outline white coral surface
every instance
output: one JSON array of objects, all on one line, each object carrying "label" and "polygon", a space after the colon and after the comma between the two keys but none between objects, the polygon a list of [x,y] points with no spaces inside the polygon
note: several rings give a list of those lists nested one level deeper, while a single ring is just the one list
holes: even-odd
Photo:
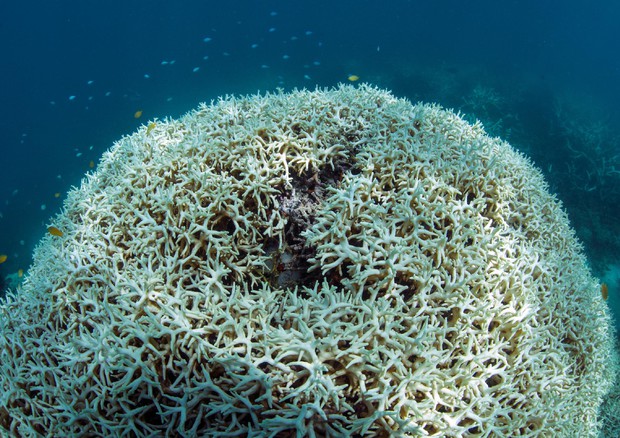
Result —
[{"label": "white coral surface", "polygon": [[366,85],[219,100],[175,120],[155,121],[117,142],[79,188],[72,190],[54,224],[64,235],[44,237],[35,252],[35,261],[23,286],[0,305],[0,432],[14,436],[354,436],[495,436],[596,436],[598,407],[612,380],[609,313],[559,202],[548,191],[540,172],[506,143],[487,136],[480,125],[470,125],[455,114],[434,105],[413,104]]}]

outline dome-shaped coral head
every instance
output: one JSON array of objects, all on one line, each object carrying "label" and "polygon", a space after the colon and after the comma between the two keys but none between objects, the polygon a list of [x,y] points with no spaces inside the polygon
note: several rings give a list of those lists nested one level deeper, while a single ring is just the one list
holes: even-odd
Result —
[{"label": "dome-shaped coral head", "polygon": [[413,105],[384,91],[363,86],[222,99],[175,120],[160,121],[118,141],[104,156],[97,170],[68,195],[63,212],[52,220],[63,236],[46,236],[35,251],[35,261],[22,287],[0,306],[0,426],[5,434],[69,436],[533,436],[595,436],[598,407],[612,380],[605,365],[611,351],[609,314],[559,202],[549,193],[540,172],[511,147],[436,105]]}]

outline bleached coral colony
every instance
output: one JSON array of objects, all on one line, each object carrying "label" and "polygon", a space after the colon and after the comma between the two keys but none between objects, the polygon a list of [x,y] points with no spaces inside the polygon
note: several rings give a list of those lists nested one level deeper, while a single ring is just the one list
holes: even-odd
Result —
[{"label": "bleached coral colony", "polygon": [[549,193],[540,172],[510,146],[435,105],[413,105],[382,90],[363,85],[220,100],[175,120],[156,121],[116,143],[104,156],[97,170],[72,191],[53,223],[64,235],[44,237],[24,285],[0,305],[0,427],[4,434],[66,436],[406,436],[596,436],[598,407],[612,382],[610,322],[607,309],[559,202]]}]

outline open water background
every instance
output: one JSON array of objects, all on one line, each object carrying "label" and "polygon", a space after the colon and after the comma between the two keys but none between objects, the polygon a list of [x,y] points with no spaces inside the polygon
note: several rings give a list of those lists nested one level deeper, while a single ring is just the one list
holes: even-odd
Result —
[{"label": "open water background", "polygon": [[29,1],[0,3],[0,253],[8,256],[0,266],[0,279],[28,269],[33,248],[45,232],[51,216],[59,211],[66,193],[115,141],[153,118],[176,117],[220,95],[334,86],[352,75],[414,101],[433,101],[461,111],[471,120],[480,119],[493,135],[500,135],[528,155],[546,173],[551,188],[562,199],[590,258],[595,273],[609,283],[611,307],[617,307],[620,288],[620,143],[618,103],[620,99],[620,39],[616,28],[620,17],[620,3],[612,1],[455,1],[429,2],[398,0],[382,1],[197,1],[121,1],[63,0],[51,2]]}]

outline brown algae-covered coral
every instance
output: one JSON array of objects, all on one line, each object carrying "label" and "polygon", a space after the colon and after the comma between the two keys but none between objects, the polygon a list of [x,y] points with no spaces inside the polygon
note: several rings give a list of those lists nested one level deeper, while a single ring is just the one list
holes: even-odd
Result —
[{"label": "brown algae-covered coral", "polygon": [[540,172],[510,146],[436,105],[413,105],[382,90],[364,86],[224,99],[174,120],[155,121],[116,143],[80,187],[71,191],[53,225],[63,233],[42,239],[24,284],[0,305],[0,430],[16,436],[393,436],[596,436],[598,408],[614,377],[607,363],[613,355],[608,311],[559,202],[549,193]]}]

